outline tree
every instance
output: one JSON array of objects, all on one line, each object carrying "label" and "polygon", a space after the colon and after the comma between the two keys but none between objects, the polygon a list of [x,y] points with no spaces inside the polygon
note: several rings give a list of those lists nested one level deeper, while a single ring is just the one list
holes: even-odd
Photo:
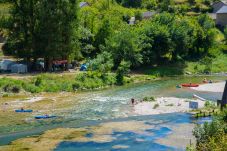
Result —
[{"label": "tree", "polygon": [[89,29],[85,28],[81,26],[79,28],[79,37],[80,51],[82,55],[81,57],[80,55],[81,58],[86,57],[84,58],[89,57],[90,57],[94,55],[95,54],[94,49],[95,51],[95,47],[93,46],[94,40],[94,36]]},{"label": "tree", "polygon": [[130,63],[131,62],[129,62],[122,60],[119,66],[118,67],[116,77],[116,84],[121,85],[125,84],[124,83],[124,75],[128,73],[130,70],[130,65],[131,67]]},{"label": "tree", "polygon": [[[110,38],[109,37],[112,33],[113,32],[111,24],[109,19],[105,18],[103,21],[103,23],[100,28],[98,32],[95,37],[95,40],[94,45],[95,45],[97,50],[101,49],[100,48],[101,45],[103,45],[104,47],[106,39]],[[101,51],[97,51],[99,52]]]},{"label": "tree", "polygon": [[174,1],[172,0],[161,0],[160,6],[161,10],[161,11],[165,11],[172,12],[173,11]]},{"label": "tree", "polygon": [[37,36],[37,34],[36,36],[38,21],[37,23],[38,11],[36,5],[38,5],[39,1],[40,0],[23,0],[25,1],[19,0],[11,0],[12,5],[11,16],[8,18],[7,23],[6,30],[8,30],[8,38],[6,44],[3,46],[3,50],[5,54],[12,55],[17,57],[24,58],[28,61],[33,57],[35,56],[35,52],[38,51],[36,46],[38,45]]},{"label": "tree", "polygon": [[117,0],[118,3],[120,3],[125,7],[130,7],[137,8],[141,7],[142,3],[142,0]]},{"label": "tree", "polygon": [[39,11],[39,29],[38,34],[40,39],[39,40],[41,44],[40,46],[40,50],[42,50],[42,54],[45,60],[46,70],[50,70],[52,66],[52,60],[60,58],[62,59],[66,59],[68,60],[70,55],[72,55],[76,50],[76,44],[77,40],[76,38],[78,21],[77,23],[77,10],[78,5],[77,4],[77,0],[61,0],[55,1],[43,0],[41,1],[43,2],[38,5]]},{"label": "tree", "polygon": [[113,62],[112,55],[108,52],[105,51],[101,53],[102,54],[97,55],[97,57],[91,61],[91,63],[89,65],[90,70],[96,70],[101,73],[104,74],[110,72],[113,66]]},{"label": "tree", "polygon": [[175,22],[174,22],[170,28],[170,32],[173,45],[174,52],[173,50],[172,53],[172,61],[177,61],[184,58],[188,55],[188,52],[191,47],[191,38],[190,34],[191,30],[190,31],[190,26],[187,20],[183,18],[177,18]]},{"label": "tree", "polygon": [[144,63],[150,64],[151,63],[162,63],[163,60],[167,54],[172,52],[173,51],[172,47],[171,38],[168,28],[166,25],[161,25],[154,22],[151,22],[146,25],[142,34],[143,35],[142,39],[142,43],[143,49],[142,48],[143,59]]},{"label": "tree", "polygon": [[29,62],[31,58],[35,60],[39,57],[43,57],[45,60],[45,67],[47,71],[51,69],[52,60],[57,58],[66,59],[73,55],[76,49],[77,43],[77,16],[77,0],[59,0],[55,1],[43,0],[10,0],[13,6],[10,17],[8,23],[7,30],[9,31],[9,35],[6,43],[4,47],[4,51],[11,55],[18,57],[27,59]]},{"label": "tree", "polygon": [[141,48],[139,39],[137,34],[131,31],[129,30],[131,29],[126,29],[124,28],[123,30],[110,37],[109,38],[106,42],[105,46],[103,49],[106,51],[112,52],[111,53],[113,57],[115,68],[117,68],[120,64],[122,60],[124,60],[130,62],[133,67],[137,66],[138,65],[142,62],[142,57],[140,53]]},{"label": "tree", "polygon": [[225,26],[224,31],[225,43],[227,43],[227,26],[226,28]]}]

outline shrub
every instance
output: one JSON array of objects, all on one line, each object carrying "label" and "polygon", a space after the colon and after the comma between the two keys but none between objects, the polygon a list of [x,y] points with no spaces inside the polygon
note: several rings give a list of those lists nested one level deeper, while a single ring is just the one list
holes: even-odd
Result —
[{"label": "shrub", "polygon": [[154,97],[145,97],[144,96],[143,101],[147,102],[151,102],[156,101]]},{"label": "shrub", "polygon": [[72,89],[75,91],[81,88],[82,87],[82,83],[81,82],[77,82],[77,81],[72,84]]},{"label": "shrub", "polygon": [[20,87],[20,86],[12,84],[5,84],[7,85],[3,86],[3,91],[6,92],[19,93],[21,88]]},{"label": "shrub", "polygon": [[174,104],[172,102],[171,104],[167,104],[166,106],[174,106]]},{"label": "shrub", "polygon": [[205,107],[210,108],[215,108],[215,103],[210,101],[206,101],[204,105]]},{"label": "shrub", "polygon": [[41,88],[38,87],[32,84],[24,84],[23,87],[24,90],[28,92],[34,93],[38,93],[41,92]]},{"label": "shrub", "polygon": [[153,107],[153,109],[155,109],[159,107],[159,104],[155,104]]}]

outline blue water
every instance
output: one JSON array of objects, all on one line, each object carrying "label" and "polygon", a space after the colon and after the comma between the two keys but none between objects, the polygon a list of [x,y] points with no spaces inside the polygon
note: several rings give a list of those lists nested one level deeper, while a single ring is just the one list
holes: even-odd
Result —
[{"label": "blue water", "polygon": [[[141,121],[145,124],[153,126],[153,128],[145,130],[146,133],[137,133],[130,131],[121,132],[115,131],[110,135],[115,139],[110,142],[105,142],[101,143],[92,141],[85,142],[81,142],[63,141],[56,147],[55,151],[163,151],[170,150],[168,151],[177,150],[185,150],[185,148],[179,148],[172,146],[167,146],[159,144],[155,141],[158,139],[164,138],[173,132],[169,127],[174,125],[176,126],[180,124],[195,123],[199,123],[201,124],[205,122],[210,120],[210,118],[202,118],[198,120],[193,118],[192,118],[190,114],[182,113],[176,113],[172,114],[155,115],[149,116],[141,116],[124,119],[114,120],[114,122],[127,121]],[[85,136],[90,138],[93,137],[93,133],[89,133]],[[126,148],[113,148],[118,145],[122,146]]]}]

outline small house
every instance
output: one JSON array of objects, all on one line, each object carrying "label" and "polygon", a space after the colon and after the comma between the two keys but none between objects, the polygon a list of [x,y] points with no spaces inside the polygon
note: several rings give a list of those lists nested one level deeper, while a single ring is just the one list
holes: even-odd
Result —
[{"label": "small house", "polygon": [[80,8],[82,8],[90,5],[86,2],[80,2],[79,5]]},{"label": "small house", "polygon": [[223,6],[222,8],[217,11],[216,16],[216,24],[222,26],[226,26],[227,24],[227,6]]},{"label": "small house", "polygon": [[211,13],[217,13],[223,6],[227,6],[227,1],[225,0],[226,1],[222,0],[224,1],[218,1],[213,3],[212,6],[213,12]]}]

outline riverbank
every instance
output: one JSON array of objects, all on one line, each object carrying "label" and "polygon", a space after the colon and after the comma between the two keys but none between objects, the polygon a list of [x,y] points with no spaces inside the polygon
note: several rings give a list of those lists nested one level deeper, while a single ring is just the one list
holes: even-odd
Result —
[{"label": "riverbank", "polygon": [[199,85],[199,87],[194,87],[190,89],[192,89],[197,91],[212,92],[219,92],[223,93],[225,85],[226,82],[219,82],[217,83],[210,83]]},{"label": "riverbank", "polygon": [[167,113],[184,112],[188,112],[192,109],[189,108],[189,102],[193,101],[198,103],[198,108],[203,108],[205,103],[205,101],[198,100],[192,99],[168,97],[163,97],[159,98],[156,98],[155,101],[149,102],[141,102],[133,106],[134,112],[135,114],[140,115],[148,115],[163,114]]},{"label": "riverbank", "polygon": [[[7,97],[7,96],[16,94],[49,92],[72,92],[79,91],[98,90],[113,86],[117,86],[116,78],[116,74],[112,73],[104,74],[96,72],[78,72],[80,73],[68,74],[41,74],[30,76],[26,76],[23,78],[15,76],[8,78],[9,77],[4,77],[0,78],[0,96]],[[154,76],[150,75],[142,75],[136,74],[138,75],[132,74],[134,75],[125,76],[123,80],[124,80],[124,84],[129,83],[135,83],[147,81],[159,79]]]}]

